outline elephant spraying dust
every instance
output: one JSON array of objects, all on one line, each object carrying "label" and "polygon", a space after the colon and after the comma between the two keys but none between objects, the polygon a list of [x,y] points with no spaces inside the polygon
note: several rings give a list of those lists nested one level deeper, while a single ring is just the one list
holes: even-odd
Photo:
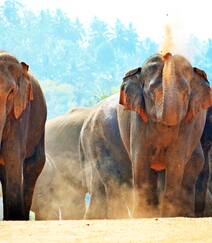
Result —
[{"label": "elephant spraying dust", "polygon": [[[197,178],[203,167],[204,161],[203,151],[200,143],[200,139],[204,128],[207,108],[212,105],[211,90],[205,72],[192,66],[184,57],[168,53],[164,55],[157,54],[149,58],[142,67],[127,73],[122,84],[119,98],[116,94],[102,102],[86,120],[83,125],[80,136],[81,165],[91,164],[92,174],[86,176],[91,197],[91,202],[86,214],[86,218],[113,218],[128,217],[126,210],[126,202],[130,202],[130,198],[133,198],[133,217],[148,217],[156,214],[159,209],[161,216],[194,216],[195,186]],[[165,185],[164,192],[160,205],[159,203],[157,183],[158,174],[160,170],[165,170]],[[131,195],[129,188],[133,186],[133,195]]]},{"label": "elephant spraying dust", "polygon": [[46,118],[46,105],[44,97],[38,81],[29,73],[27,64],[18,61],[14,56],[2,51],[0,54],[0,136],[0,180],[2,185],[3,197],[3,212],[5,220],[28,220],[35,183],[45,163],[44,138],[44,130]]}]

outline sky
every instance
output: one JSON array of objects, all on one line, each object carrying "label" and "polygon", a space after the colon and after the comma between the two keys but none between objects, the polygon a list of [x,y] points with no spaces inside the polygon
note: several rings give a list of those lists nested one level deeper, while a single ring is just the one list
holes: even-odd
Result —
[{"label": "sky", "polygon": [[[75,0],[22,0],[21,2],[29,8],[39,12],[42,9],[48,9],[53,11],[58,8],[64,11],[71,19],[78,18],[86,25],[95,16],[103,20],[112,25],[118,17],[125,24],[133,23],[138,33],[142,34],[143,37],[150,37],[155,41],[159,42],[163,39],[164,31],[164,26],[167,24],[171,25],[173,31],[173,35],[177,40],[183,38],[185,41],[189,35],[193,35],[202,40],[207,40],[208,38],[212,38],[212,29],[211,25],[212,21],[211,6],[211,0],[174,0],[176,1],[168,0],[128,0],[130,1],[122,0]],[[4,0],[0,0],[0,2],[4,2]]]}]

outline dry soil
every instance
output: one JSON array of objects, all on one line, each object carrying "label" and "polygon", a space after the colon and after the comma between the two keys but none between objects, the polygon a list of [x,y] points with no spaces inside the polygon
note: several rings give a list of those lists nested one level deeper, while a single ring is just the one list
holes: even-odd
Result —
[{"label": "dry soil", "polygon": [[0,243],[9,242],[13,243],[26,242],[34,243],[61,242],[93,242],[97,243],[108,242],[168,242],[172,243],[177,242],[212,242],[212,218],[201,218],[197,219],[187,218],[157,218],[153,219],[140,219],[118,220],[104,220],[58,221],[30,221],[24,222],[0,221]]}]

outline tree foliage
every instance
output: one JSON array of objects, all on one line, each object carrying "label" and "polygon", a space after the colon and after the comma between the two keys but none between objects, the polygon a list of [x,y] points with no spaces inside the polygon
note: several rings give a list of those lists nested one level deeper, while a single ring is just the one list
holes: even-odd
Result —
[{"label": "tree foliage", "polygon": [[[6,0],[0,8],[0,49],[8,51],[29,64],[31,70],[40,81],[44,90],[46,96],[48,107],[48,117],[50,118],[58,115],[66,111],[75,106],[87,106],[95,104],[97,101],[118,89],[124,75],[129,69],[141,66],[144,60],[150,55],[154,54],[158,49],[157,44],[146,38],[141,39],[131,23],[127,27],[118,19],[113,27],[109,26],[98,18],[94,17],[89,26],[85,27],[78,19],[72,20],[64,13],[60,10],[53,12],[46,10],[36,13],[24,7],[19,0]],[[210,39],[206,53],[205,62],[201,63],[202,69],[206,65],[206,70],[212,70],[210,57],[211,57],[212,42]]]}]

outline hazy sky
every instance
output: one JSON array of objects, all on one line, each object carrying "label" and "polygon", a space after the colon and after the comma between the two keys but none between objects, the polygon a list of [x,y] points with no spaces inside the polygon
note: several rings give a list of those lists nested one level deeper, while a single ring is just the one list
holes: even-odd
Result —
[{"label": "hazy sky", "polygon": [[[121,0],[63,0],[22,0],[21,2],[37,12],[41,9],[48,9],[55,10],[56,8],[60,8],[72,18],[78,17],[85,24],[89,22],[92,17],[96,16],[109,23],[113,24],[118,17],[125,24],[132,22],[139,33],[143,36],[148,36],[157,41],[160,41],[164,32],[164,27],[166,23],[171,23],[173,30],[173,34],[179,38],[186,37],[191,34],[195,35],[199,38],[204,40],[210,37],[212,38],[212,1],[208,0],[174,0],[144,0]],[[4,0],[0,0],[1,3]]]}]

